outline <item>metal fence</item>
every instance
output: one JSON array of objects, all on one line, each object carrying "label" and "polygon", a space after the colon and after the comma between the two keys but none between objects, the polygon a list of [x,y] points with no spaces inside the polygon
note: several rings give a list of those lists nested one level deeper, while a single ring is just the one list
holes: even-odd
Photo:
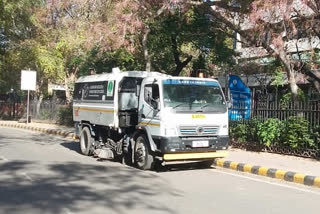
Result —
[{"label": "metal fence", "polygon": [[[29,112],[29,117],[30,115],[33,120],[43,120],[56,121],[58,120],[58,116],[59,110],[60,108],[65,106],[66,105],[64,101],[56,100],[44,100],[40,103],[39,103],[35,100],[32,101],[30,101]],[[15,120],[28,117],[27,116],[27,107],[26,102],[17,103],[5,102],[0,102],[0,118],[3,119],[8,119]]]},{"label": "metal fence", "polygon": [[43,100],[40,105],[35,101],[30,102],[30,106],[29,113],[32,118],[38,120],[48,120],[57,121],[58,117],[59,110],[60,108],[65,106],[65,102],[61,101],[53,100]]},{"label": "metal fence", "polygon": [[248,122],[244,115],[250,111],[250,115],[249,119],[258,118],[263,121],[269,118],[276,118],[280,120],[286,120],[290,117],[295,116],[299,116],[305,118],[309,123],[310,127],[315,127],[320,125],[320,101],[307,101],[303,102],[292,102],[288,103],[274,102],[255,102],[249,110],[246,103],[241,103],[236,106],[232,106],[229,110],[229,118],[235,118],[234,121],[241,122]]}]

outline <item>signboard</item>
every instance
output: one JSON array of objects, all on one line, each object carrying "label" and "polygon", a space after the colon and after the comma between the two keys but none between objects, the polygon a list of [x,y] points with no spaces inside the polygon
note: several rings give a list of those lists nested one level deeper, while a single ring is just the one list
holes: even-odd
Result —
[{"label": "signboard", "polygon": [[163,80],[163,84],[168,85],[196,85],[213,86],[217,86],[218,88],[219,84],[217,82],[213,81],[194,80],[189,80],[179,79],[181,80],[175,79],[170,79],[166,80]]},{"label": "signboard", "polygon": [[231,96],[232,106],[232,107],[229,111],[229,119],[232,120],[237,120],[248,119],[250,118],[251,110],[251,91],[243,82],[240,77],[239,77],[235,75],[230,75],[229,78],[229,88]]},{"label": "signboard", "polygon": [[48,90],[52,90],[50,91],[55,90],[65,91],[66,90],[64,85],[54,84],[50,84],[49,82],[48,86]]},{"label": "signboard", "polygon": [[108,82],[107,93],[107,97],[112,97],[113,95],[114,85],[114,81],[110,81]]},{"label": "signboard", "polygon": [[22,70],[21,73],[21,90],[31,90],[35,91],[36,89],[36,72],[34,71],[30,71]]}]

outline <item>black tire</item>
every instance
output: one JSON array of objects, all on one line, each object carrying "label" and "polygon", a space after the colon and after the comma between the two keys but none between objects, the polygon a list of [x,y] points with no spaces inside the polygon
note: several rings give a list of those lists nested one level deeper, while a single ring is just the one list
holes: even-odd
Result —
[{"label": "black tire", "polygon": [[153,169],[154,163],[154,156],[150,154],[149,143],[147,137],[143,134],[139,136],[138,137],[136,140],[134,152],[134,158],[135,166],[139,169],[145,170],[149,170]]},{"label": "black tire", "polygon": [[127,152],[123,153],[122,158],[122,163],[128,166],[133,166],[132,155],[132,151],[131,144],[130,144]]},{"label": "black tire", "polygon": [[200,166],[204,168],[211,168],[212,164],[213,166],[214,160],[208,160],[200,162]]},{"label": "black tire", "polygon": [[123,153],[122,159],[122,163],[128,166],[133,166],[132,159],[132,153],[125,153],[124,155]]},{"label": "black tire", "polygon": [[88,127],[84,127],[81,131],[80,138],[80,147],[81,153],[88,156],[92,155],[93,151],[92,148],[93,142],[94,144],[94,139],[92,138],[91,133]]}]

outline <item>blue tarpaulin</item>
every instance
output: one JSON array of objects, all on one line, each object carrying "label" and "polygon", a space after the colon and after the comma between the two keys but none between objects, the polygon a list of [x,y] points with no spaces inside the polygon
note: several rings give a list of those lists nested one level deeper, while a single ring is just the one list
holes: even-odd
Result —
[{"label": "blue tarpaulin", "polygon": [[237,120],[248,119],[250,118],[251,108],[251,91],[243,82],[240,77],[239,77],[235,75],[229,75],[229,91],[230,89],[232,107],[229,111],[229,119],[232,120]]}]

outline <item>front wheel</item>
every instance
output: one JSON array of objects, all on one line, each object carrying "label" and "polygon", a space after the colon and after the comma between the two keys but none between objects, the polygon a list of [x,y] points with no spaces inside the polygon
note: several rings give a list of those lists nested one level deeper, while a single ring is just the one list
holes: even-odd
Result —
[{"label": "front wheel", "polygon": [[88,127],[84,127],[81,131],[80,138],[80,149],[82,154],[87,155],[92,155],[92,147],[94,140],[91,135],[91,133]]},{"label": "front wheel", "polygon": [[143,134],[144,135],[140,135],[136,140],[134,154],[134,159],[136,167],[143,170],[149,170],[153,168],[154,162],[154,156],[150,154],[149,143],[149,142],[146,136]]}]

